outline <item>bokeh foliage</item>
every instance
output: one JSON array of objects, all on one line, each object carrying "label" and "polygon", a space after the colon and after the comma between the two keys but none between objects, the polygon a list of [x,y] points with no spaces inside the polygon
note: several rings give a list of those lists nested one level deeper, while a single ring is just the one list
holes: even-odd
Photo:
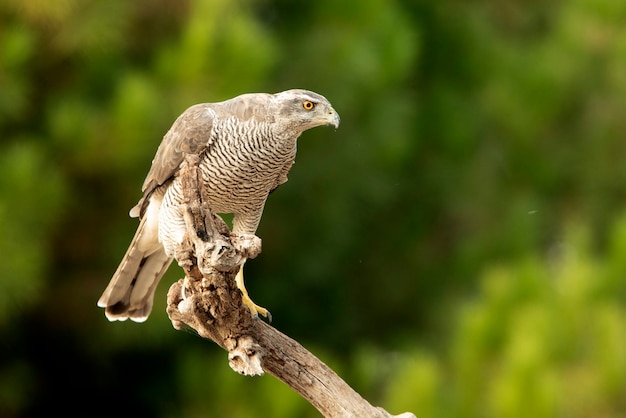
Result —
[{"label": "bokeh foliage", "polygon": [[438,354],[416,350],[403,359],[409,365],[403,365],[388,388],[388,403],[399,409],[406,405],[431,417],[592,417],[599,416],[622,417],[626,408],[624,393],[626,385],[626,317],[623,251],[626,244],[626,218],[621,218],[607,244],[607,253],[602,256],[590,256],[589,230],[572,227],[566,248],[548,259],[531,254],[505,264],[490,265],[480,276],[477,296],[459,306],[454,313],[452,337],[444,352]]},{"label": "bokeh foliage", "polygon": [[108,323],[95,303],[131,239],[136,223],[125,215],[135,203],[158,143],[177,115],[193,103],[222,100],[244,92],[307,88],[328,96],[343,119],[339,131],[318,128],[303,135],[290,181],[270,197],[259,232],[264,244],[262,255],[247,266],[248,287],[256,302],[271,309],[277,327],[312,348],[366,397],[395,413],[410,410],[420,417],[511,417],[524,416],[623,417],[626,412],[626,288],[624,283],[626,168],[626,3],[612,0],[531,1],[385,0],[295,2],[262,0],[5,0],[0,9],[0,416],[37,416],[55,411],[67,416],[86,416],[81,404],[92,407],[88,416],[135,415],[144,416],[313,417],[316,411],[273,378],[245,379],[229,371],[222,351],[203,340],[173,331],[164,311],[165,292],[181,271],[173,266],[158,291],[154,313],[146,324]]}]

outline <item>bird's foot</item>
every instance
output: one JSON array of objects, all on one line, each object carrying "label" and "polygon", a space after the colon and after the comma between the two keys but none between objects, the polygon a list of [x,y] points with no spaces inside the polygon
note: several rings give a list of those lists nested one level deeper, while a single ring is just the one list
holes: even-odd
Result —
[{"label": "bird's foot", "polygon": [[250,298],[247,293],[242,293],[242,303],[247,307],[249,311],[254,320],[257,320],[260,315],[268,319],[268,322],[272,323],[272,315],[267,309],[255,304]]},{"label": "bird's foot", "polygon": [[239,271],[236,276],[235,281],[237,288],[241,291],[242,295],[242,302],[248,309],[250,313],[254,320],[258,319],[259,315],[267,318],[271,324],[272,318],[271,313],[267,309],[257,305],[253,302],[249,296],[244,284],[243,273],[243,266],[241,266]]}]

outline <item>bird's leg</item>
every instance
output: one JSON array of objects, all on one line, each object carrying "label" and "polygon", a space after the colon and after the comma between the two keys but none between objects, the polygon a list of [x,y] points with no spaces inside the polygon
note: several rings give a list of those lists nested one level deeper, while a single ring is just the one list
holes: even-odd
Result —
[{"label": "bird's leg", "polygon": [[242,294],[242,302],[249,310],[251,314],[254,319],[258,318],[259,314],[267,318],[271,322],[272,318],[271,313],[266,309],[257,305],[253,302],[249,296],[244,284],[243,269],[243,264],[237,273],[235,281],[237,286]]}]

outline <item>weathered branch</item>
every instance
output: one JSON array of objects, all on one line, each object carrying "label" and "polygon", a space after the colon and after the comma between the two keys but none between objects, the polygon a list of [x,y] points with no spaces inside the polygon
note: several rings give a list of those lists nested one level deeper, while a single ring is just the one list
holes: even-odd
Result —
[{"label": "weathered branch", "polygon": [[[197,168],[198,158],[187,157],[180,174],[183,182],[184,206],[184,216],[189,233],[177,253],[177,259],[185,271],[186,277],[173,284],[169,290],[167,311],[174,327],[179,330],[186,325],[194,329],[200,336],[210,339],[228,351],[229,365],[237,372],[246,375],[259,375],[268,372],[288,385],[306,399],[326,417],[393,417],[389,413],[368,403],[327,366],[298,343],[261,320],[254,320],[241,302],[241,293],[236,286],[235,277],[240,265],[248,258],[254,258],[260,250],[259,239],[232,237],[228,228],[220,218],[213,214],[201,195],[199,172]],[[405,413],[398,416],[404,418],[416,418],[412,413]]]}]

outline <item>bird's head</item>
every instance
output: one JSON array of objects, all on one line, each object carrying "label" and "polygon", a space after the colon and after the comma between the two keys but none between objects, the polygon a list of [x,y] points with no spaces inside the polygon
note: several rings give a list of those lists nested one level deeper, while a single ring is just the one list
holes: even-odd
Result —
[{"label": "bird's head", "polygon": [[273,103],[276,108],[276,115],[278,115],[278,123],[288,129],[297,131],[298,136],[303,131],[319,126],[329,125],[338,128],[340,123],[340,117],[326,98],[316,93],[305,90],[295,89],[281,92],[273,95]]}]

